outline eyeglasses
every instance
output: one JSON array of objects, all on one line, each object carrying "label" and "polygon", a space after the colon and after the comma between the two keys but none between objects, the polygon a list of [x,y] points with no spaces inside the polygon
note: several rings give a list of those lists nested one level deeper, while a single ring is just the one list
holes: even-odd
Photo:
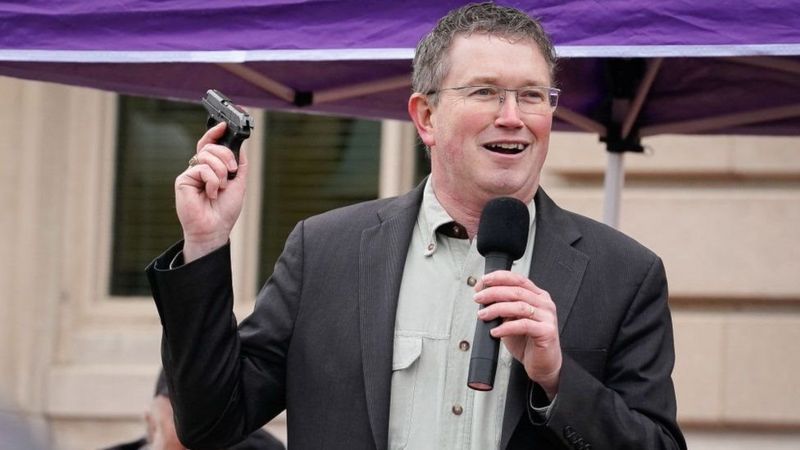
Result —
[{"label": "eyeglasses", "polygon": [[526,114],[547,115],[555,111],[560,93],[560,89],[550,87],[532,86],[512,89],[488,85],[481,86],[467,86],[444,88],[437,90],[429,91],[426,95],[431,95],[446,91],[453,91],[463,96],[464,100],[475,108],[486,111],[497,111],[493,108],[504,103],[509,92],[513,92],[520,112]]}]

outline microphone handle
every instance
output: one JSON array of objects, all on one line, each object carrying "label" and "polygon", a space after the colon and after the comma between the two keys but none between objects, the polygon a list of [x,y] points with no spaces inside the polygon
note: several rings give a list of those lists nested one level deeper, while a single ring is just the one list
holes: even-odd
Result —
[{"label": "microphone handle", "polygon": [[[499,339],[492,337],[490,333],[491,329],[501,324],[502,320],[498,318],[490,321],[477,320],[468,374],[468,386],[474,390],[485,391],[492,390],[497,366],[499,351]],[[509,270],[513,262],[508,254],[498,252],[485,254],[485,274],[500,270]]]}]

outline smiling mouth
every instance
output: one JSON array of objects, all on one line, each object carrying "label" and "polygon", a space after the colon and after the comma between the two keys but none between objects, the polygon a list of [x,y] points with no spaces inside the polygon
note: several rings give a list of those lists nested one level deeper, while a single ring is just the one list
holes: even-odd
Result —
[{"label": "smiling mouth", "polygon": [[503,154],[512,155],[520,153],[526,149],[528,145],[519,143],[493,143],[483,145],[484,148],[492,152]]}]

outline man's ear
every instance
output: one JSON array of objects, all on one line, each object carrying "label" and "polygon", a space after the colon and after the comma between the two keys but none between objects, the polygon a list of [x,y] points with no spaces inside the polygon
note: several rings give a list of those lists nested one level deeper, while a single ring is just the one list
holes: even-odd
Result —
[{"label": "man's ear", "polygon": [[434,146],[435,142],[433,130],[433,109],[429,102],[428,97],[420,93],[415,93],[409,98],[408,107],[408,111],[411,118],[423,143],[430,148]]}]

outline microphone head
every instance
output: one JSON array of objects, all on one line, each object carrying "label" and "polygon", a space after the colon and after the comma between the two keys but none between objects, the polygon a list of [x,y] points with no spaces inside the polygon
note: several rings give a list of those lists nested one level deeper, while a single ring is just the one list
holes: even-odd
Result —
[{"label": "microphone head", "polygon": [[499,253],[508,254],[512,261],[521,258],[526,248],[530,223],[530,216],[527,206],[519,200],[511,197],[500,197],[491,200],[486,204],[481,214],[477,236],[477,248],[480,254],[484,256],[490,253]]}]

